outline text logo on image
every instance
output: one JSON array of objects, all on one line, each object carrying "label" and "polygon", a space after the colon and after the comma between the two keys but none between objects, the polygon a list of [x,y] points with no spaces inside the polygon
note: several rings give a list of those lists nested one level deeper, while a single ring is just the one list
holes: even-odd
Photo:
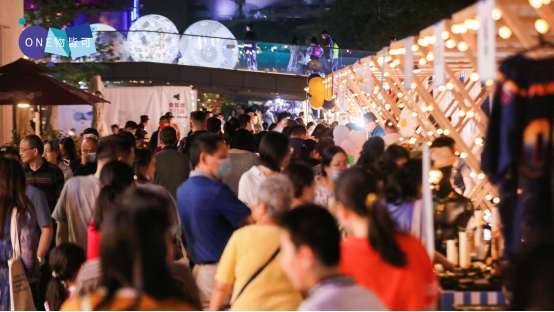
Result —
[{"label": "text logo on image", "polygon": [[42,27],[38,26],[31,26],[25,29],[21,34],[19,40],[19,47],[25,56],[35,59],[44,57],[48,53],[69,57],[71,55],[72,59],[91,54],[96,53],[96,48],[93,39],[91,25],[87,23],[80,25],[70,27],[63,30],[54,28],[50,28],[48,31]]}]

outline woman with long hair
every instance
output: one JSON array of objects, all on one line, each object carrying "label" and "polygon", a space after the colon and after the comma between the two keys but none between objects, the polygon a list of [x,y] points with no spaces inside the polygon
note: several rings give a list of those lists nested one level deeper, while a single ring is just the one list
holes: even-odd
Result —
[{"label": "woman with long hair", "polygon": [[229,121],[225,123],[224,128],[224,139],[226,144],[229,145],[235,133],[235,132],[239,130],[242,124],[240,120],[236,117],[234,117],[229,119]]},{"label": "woman with long hair", "polygon": [[222,179],[222,182],[228,185],[234,193],[238,195],[239,182],[242,175],[254,166],[257,166],[259,162],[259,157],[255,154],[256,148],[256,143],[255,136],[249,131],[245,129],[241,129],[235,132],[230,142],[230,149],[228,153],[232,166],[230,173]]},{"label": "woman with long hair", "polygon": [[52,271],[52,277],[48,283],[45,306],[47,311],[59,311],[64,301],[73,297],[76,279],[82,264],[86,261],[86,253],[81,247],[73,243],[64,243],[59,245],[50,252],[50,257],[49,264]]},{"label": "woman with long hair", "polygon": [[376,161],[380,159],[385,149],[385,145],[384,140],[380,137],[370,137],[364,144],[361,151],[360,156],[356,164],[356,166],[368,171],[372,170],[370,168]]},{"label": "woman with long hair", "polygon": [[101,229],[105,220],[111,211],[115,209],[114,204],[118,197],[128,189],[134,185],[134,170],[126,163],[119,161],[112,161],[103,166],[100,176],[100,180],[102,187],[96,201],[96,206],[94,211],[93,220],[89,225],[87,237],[87,259],[92,260],[98,258],[99,254],[101,235]]},{"label": "woman with long hair", "polygon": [[140,188],[134,188],[119,199],[116,207],[102,225],[102,235],[100,252],[101,268],[102,275],[100,284],[101,288],[87,296],[69,299],[61,308],[66,311],[77,310],[192,310],[201,308],[193,302],[189,302],[192,295],[198,296],[197,290],[187,293],[177,283],[170,273],[171,253],[170,230],[171,226],[165,206],[169,204],[165,199],[156,194]]},{"label": "woman with long hair", "polygon": [[292,152],[288,137],[282,133],[274,132],[268,132],[263,138],[259,147],[259,165],[253,167],[242,175],[239,182],[238,193],[238,198],[250,207],[254,202],[255,197],[261,183],[268,177],[281,173],[290,163],[290,156]]},{"label": "woman with long hair", "polygon": [[77,155],[76,147],[75,142],[71,137],[65,137],[60,140],[59,147],[61,153],[62,159],[68,163],[78,158]]},{"label": "woman with long hair", "polygon": [[329,146],[323,150],[321,154],[321,169],[322,167],[321,175],[315,178],[316,185],[315,192],[314,203],[325,208],[329,208],[329,201],[331,197],[333,197],[336,180],[338,179],[342,172],[346,170],[348,165],[348,157],[342,148],[335,146]]},{"label": "woman with long hair", "polygon": [[39,238],[39,228],[38,228],[33,205],[26,194],[26,180],[23,168],[19,162],[11,158],[0,158],[0,275],[0,310],[6,311],[11,309],[9,272],[8,262],[13,256],[13,243],[11,239],[11,222],[13,217],[16,217],[21,259],[25,269],[26,277],[32,289],[38,286],[40,275],[40,268],[37,253]]},{"label": "woman with long hair", "polygon": [[71,167],[63,161],[62,154],[60,148],[61,145],[58,140],[48,139],[43,141],[44,145],[44,150],[43,157],[49,162],[58,166],[63,172],[65,181],[73,177],[73,173]]},{"label": "woman with long hair", "polygon": [[344,172],[337,181],[335,191],[337,218],[342,226],[350,235],[342,242],[341,251],[341,267],[343,274],[353,276],[358,284],[374,292],[381,300],[389,310],[418,310],[433,309],[438,293],[438,287],[431,260],[422,244],[415,238],[398,230],[396,225],[389,215],[385,206],[380,203],[379,190],[376,182],[368,171],[358,168],[353,168]]}]

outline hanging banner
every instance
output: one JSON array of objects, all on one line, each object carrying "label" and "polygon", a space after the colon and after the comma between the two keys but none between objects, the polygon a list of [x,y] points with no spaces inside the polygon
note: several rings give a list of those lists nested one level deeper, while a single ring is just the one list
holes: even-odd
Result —
[{"label": "hanging banner", "polygon": [[189,87],[164,87],[162,89],[162,108],[166,111],[172,113],[174,117],[173,122],[179,126],[182,136],[185,136],[190,130],[190,115],[192,108],[192,99],[195,99],[194,91]]},{"label": "hanging banner", "polygon": [[404,39],[403,40],[403,44],[406,51],[404,55],[404,91],[411,91],[411,85],[413,81],[413,67],[414,69],[413,60],[413,55],[412,46],[414,42],[413,35]]},{"label": "hanging banner", "polygon": [[384,47],[382,51],[382,61],[383,59],[381,66],[381,80],[380,91],[382,92],[385,79],[385,75],[384,77],[386,63],[385,58],[386,60],[387,52],[387,47]]},{"label": "hanging banner", "polygon": [[445,28],[445,23],[443,19],[434,25],[434,34],[436,41],[433,47],[434,58],[433,62],[434,74],[434,86],[437,88],[446,84],[445,79],[445,48],[444,39],[442,38],[442,34]]},{"label": "hanging banner", "polygon": [[495,79],[496,69],[496,32],[495,23],[491,13],[495,6],[495,0],[482,0],[477,2],[478,19],[480,23],[480,27],[478,30],[477,35],[478,39],[477,50],[478,73],[482,82]]}]

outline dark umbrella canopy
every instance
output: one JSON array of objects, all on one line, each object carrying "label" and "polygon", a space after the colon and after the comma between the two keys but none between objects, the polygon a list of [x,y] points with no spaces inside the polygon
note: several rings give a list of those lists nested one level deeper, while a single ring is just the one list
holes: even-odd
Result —
[{"label": "dark umbrella canopy", "polygon": [[0,68],[0,105],[30,104],[31,105],[65,105],[94,104],[100,102],[111,103],[103,99],[95,96],[89,93],[62,82],[45,74],[54,71],[28,60],[20,59]]}]

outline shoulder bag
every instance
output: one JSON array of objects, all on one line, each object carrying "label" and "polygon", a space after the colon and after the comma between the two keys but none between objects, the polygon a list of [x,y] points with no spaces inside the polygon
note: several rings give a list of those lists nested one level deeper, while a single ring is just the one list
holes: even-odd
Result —
[{"label": "shoulder bag", "polygon": [[21,258],[21,253],[20,242],[17,227],[17,208],[14,207],[12,211],[11,224],[10,232],[13,252],[13,257],[8,260],[10,293],[11,302],[11,311],[34,311],[35,309],[31,290],[26,276],[23,262]]}]

